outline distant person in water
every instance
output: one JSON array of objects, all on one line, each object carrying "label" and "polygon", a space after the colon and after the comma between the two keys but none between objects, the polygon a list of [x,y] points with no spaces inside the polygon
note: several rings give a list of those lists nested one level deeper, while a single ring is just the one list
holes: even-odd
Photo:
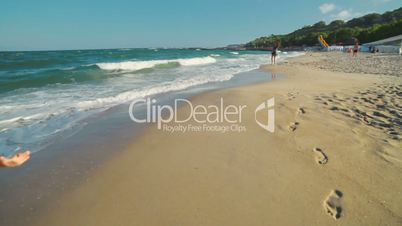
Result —
[{"label": "distant person in water", "polygon": [[356,39],[355,38],[355,42],[353,50],[353,56],[357,56],[359,49],[359,41]]},{"label": "distant person in water", "polygon": [[24,152],[20,152],[9,158],[2,156],[0,156],[0,167],[16,167],[21,165],[25,162],[30,158],[30,151],[26,151]]},{"label": "distant person in water", "polygon": [[276,64],[276,62],[277,52],[280,45],[279,41],[278,40],[272,50],[271,57],[271,64]]}]

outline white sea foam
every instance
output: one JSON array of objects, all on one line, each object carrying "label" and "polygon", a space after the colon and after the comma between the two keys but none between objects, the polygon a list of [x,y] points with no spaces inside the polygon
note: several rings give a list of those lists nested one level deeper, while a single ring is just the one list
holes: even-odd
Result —
[{"label": "white sea foam", "polygon": [[218,77],[200,78],[195,78],[186,80],[167,82],[163,84],[149,88],[141,90],[135,89],[137,90],[127,91],[114,96],[99,98],[94,100],[84,101],[77,103],[76,108],[79,110],[87,110],[102,107],[112,106],[118,104],[127,102],[135,99],[149,96],[159,94],[175,91],[182,90],[193,86],[205,84],[211,82],[220,82],[229,80],[235,75],[231,74],[226,74]]},{"label": "white sea foam", "polygon": [[14,117],[9,119],[1,120],[0,123],[0,127],[7,126],[17,123],[28,123],[29,121],[33,121],[44,118],[44,115],[46,114],[40,113],[36,114],[22,117]]},{"label": "white sea foam", "polygon": [[208,64],[215,63],[216,59],[210,56],[206,56],[208,57],[203,57],[184,59],[159,60],[141,61],[128,61],[113,63],[97,63],[96,65],[100,68],[104,70],[118,70],[135,71],[143,69],[152,68],[156,66],[157,65],[161,65],[171,63],[178,63],[183,66],[192,66]]},{"label": "white sea foam", "polygon": [[239,52],[229,52],[234,55],[239,55]]},{"label": "white sea foam", "polygon": [[[187,59],[182,59],[178,60],[179,64],[185,66],[193,66],[198,65],[211,64],[216,62],[216,59],[212,57],[208,56],[208,57],[193,58]],[[173,62],[176,62],[176,60],[173,60]]]}]

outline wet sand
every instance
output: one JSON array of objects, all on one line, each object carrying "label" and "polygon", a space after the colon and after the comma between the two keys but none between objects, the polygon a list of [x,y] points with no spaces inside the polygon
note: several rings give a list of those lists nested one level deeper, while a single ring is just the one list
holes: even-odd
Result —
[{"label": "wet sand", "polygon": [[[216,104],[223,98],[226,104],[247,105],[241,125],[246,128],[246,132],[202,132],[168,133],[157,129],[156,125],[150,126],[130,144],[93,173],[91,177],[76,188],[61,195],[57,201],[50,204],[48,211],[39,213],[32,220],[32,225],[280,225],[402,225],[402,191],[401,94],[402,82],[400,77],[347,72],[331,72],[329,68],[320,69],[310,65],[320,61],[326,54],[309,54],[280,65],[261,67],[276,73],[285,73],[287,78],[271,82],[210,92],[191,98],[192,103],[205,105]],[[275,97],[275,133],[267,132],[255,123],[254,109],[263,102]],[[186,115],[189,109],[183,106],[178,113]],[[257,119],[262,122],[267,115],[257,114]]]}]

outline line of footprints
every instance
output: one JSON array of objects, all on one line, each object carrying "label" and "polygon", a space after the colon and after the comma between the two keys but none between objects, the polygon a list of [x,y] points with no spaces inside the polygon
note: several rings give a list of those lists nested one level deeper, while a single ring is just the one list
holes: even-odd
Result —
[{"label": "line of footprints", "polygon": [[[342,211],[341,200],[343,195],[341,191],[337,190],[333,190],[327,197],[323,203],[325,211],[332,217],[336,220],[340,218],[341,216]],[[320,148],[316,147],[313,150],[314,160],[315,158],[316,163],[320,165],[324,165],[328,163],[329,159],[325,152]],[[288,127],[289,131],[292,132],[296,131],[300,123],[296,121],[291,123]],[[306,111],[303,107],[299,107],[301,108],[298,108],[296,114],[298,115],[302,115],[306,113]],[[291,100],[295,97],[288,99]]]}]

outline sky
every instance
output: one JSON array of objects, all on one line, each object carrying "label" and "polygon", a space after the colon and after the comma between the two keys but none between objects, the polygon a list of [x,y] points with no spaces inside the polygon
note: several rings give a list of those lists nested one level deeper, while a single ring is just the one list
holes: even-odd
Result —
[{"label": "sky", "polygon": [[115,0],[110,1],[98,0],[94,1],[86,0],[1,0],[0,7],[0,50],[53,50],[78,49],[123,48],[162,47],[218,47],[230,44],[245,43],[258,37],[274,34],[285,34],[303,26],[313,24],[321,20],[329,22],[335,19],[346,20],[372,12],[382,13],[402,6],[401,0],[341,0],[335,1],[305,0],[283,1],[261,0]]}]

